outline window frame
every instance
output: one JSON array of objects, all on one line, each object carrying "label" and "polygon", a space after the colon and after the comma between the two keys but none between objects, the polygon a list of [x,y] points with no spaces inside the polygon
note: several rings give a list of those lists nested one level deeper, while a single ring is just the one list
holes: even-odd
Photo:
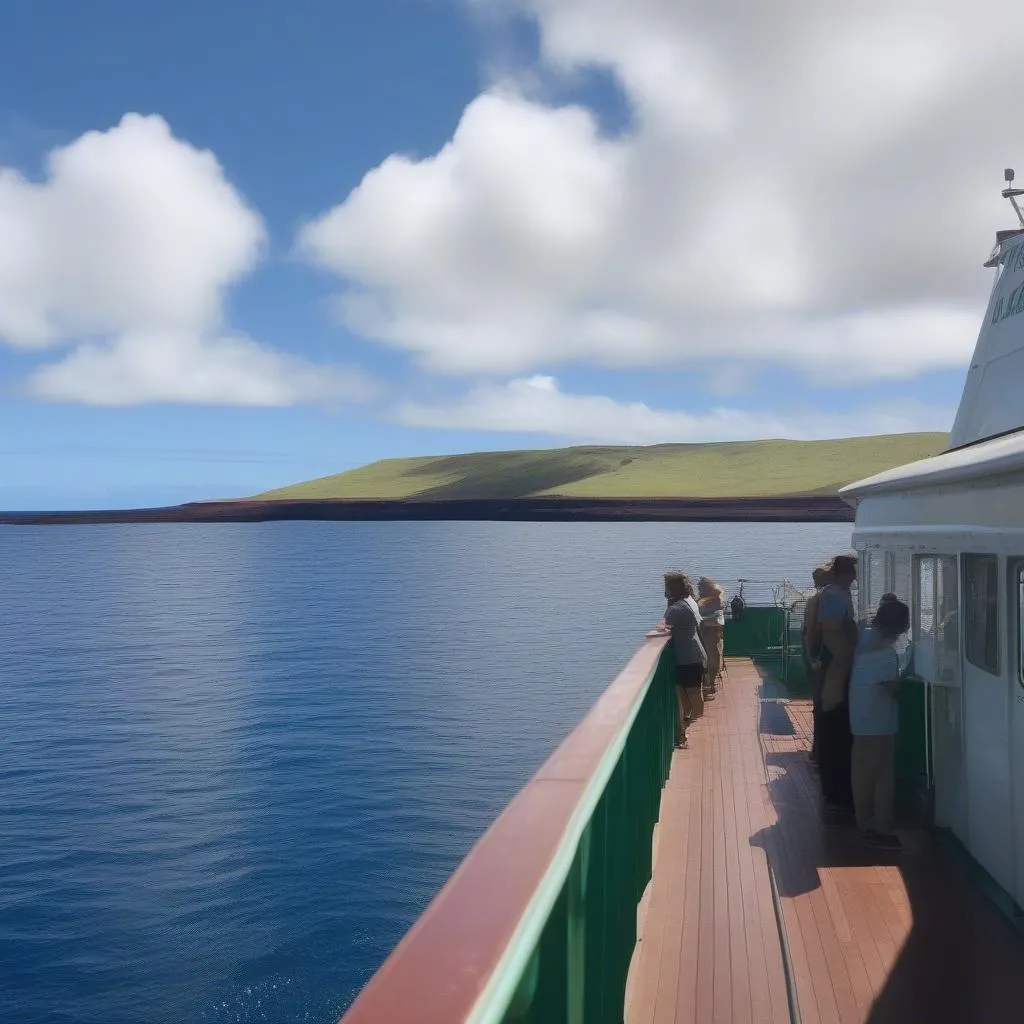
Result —
[{"label": "window frame", "polygon": [[1015,613],[1014,617],[1016,634],[1015,640],[1017,667],[1016,673],[1018,685],[1024,688],[1024,559],[1016,559],[1011,562],[1010,566],[1012,570],[1015,587]]},{"label": "window frame", "polygon": [[[955,689],[963,689],[962,660],[963,656],[962,593],[962,577],[961,560],[959,555],[926,551],[913,553],[911,560],[911,582],[912,604],[911,633],[916,652],[916,674],[929,685]],[[940,644],[940,637],[946,641],[946,631],[940,627],[945,605],[945,594],[940,604],[944,571],[948,567],[954,572],[953,589],[956,601],[955,612],[956,621],[954,629],[955,651],[949,649],[946,643]],[[922,565],[926,562],[931,562],[930,594],[928,598],[932,618],[931,629],[924,630],[921,623],[922,609],[922,590],[921,583]],[[939,667],[944,664],[952,670],[952,678],[943,678]],[[929,676],[922,672],[922,660],[928,665]]]},{"label": "window frame", "polygon": [[[1000,597],[999,570],[999,555],[989,552],[964,552],[961,557],[960,578],[960,595],[963,612],[960,625],[961,636],[960,641],[962,658],[966,664],[988,675],[998,678],[1002,676],[1002,660],[1000,650],[1002,636],[999,619]],[[994,597],[987,590],[983,602],[986,614],[982,636],[986,635],[988,628],[987,614],[990,607],[994,621],[994,641],[991,648],[995,660],[991,665],[975,658],[979,653],[974,646],[975,635],[973,613],[976,604],[968,590],[972,577],[971,565],[982,563],[992,566],[986,578],[993,583],[995,588]],[[982,657],[988,647],[987,638],[982,640]]]}]

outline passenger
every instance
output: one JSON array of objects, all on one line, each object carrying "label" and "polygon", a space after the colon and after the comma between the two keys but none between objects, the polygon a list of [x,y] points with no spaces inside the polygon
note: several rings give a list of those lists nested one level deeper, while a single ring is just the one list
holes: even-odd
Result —
[{"label": "passenger", "polygon": [[[702,618],[702,613],[694,593],[692,582],[689,577],[686,577],[689,588],[689,592],[685,600],[696,616],[698,623],[698,638],[700,638],[699,625]],[[701,701],[699,714],[693,717],[702,717],[704,712],[705,704],[705,695],[707,691],[707,652],[702,639],[700,639],[701,645],[705,652],[704,671],[701,686]]]},{"label": "passenger", "polygon": [[664,574],[664,594],[668,603],[663,621],[671,631],[673,648],[676,660],[676,689],[679,712],[679,726],[676,745],[684,749],[687,745],[687,733],[689,722],[703,714],[702,687],[707,657],[699,636],[700,614],[695,609],[692,584],[688,577],[678,571]]},{"label": "passenger", "polygon": [[713,580],[707,577],[701,577],[698,581],[699,609],[701,618],[700,635],[708,659],[707,670],[705,699],[715,699],[724,666],[724,634],[725,614],[724,589]]},{"label": "passenger", "polygon": [[807,672],[812,701],[813,736],[810,759],[814,764],[818,764],[819,734],[819,720],[821,712],[822,662],[824,653],[818,612],[821,590],[832,581],[829,566],[819,564],[812,572],[815,593],[809,597],[805,605],[802,635],[803,657]]},{"label": "passenger", "polygon": [[854,651],[857,645],[857,623],[850,589],[857,576],[857,563],[854,557],[839,554],[832,561],[830,567],[832,580],[821,592],[818,604],[818,620],[822,631],[823,663],[821,703],[818,725],[818,762],[823,795],[828,810],[834,812],[852,809],[853,801],[850,774],[852,739],[849,720],[848,689]]},{"label": "passenger", "polygon": [[890,594],[881,601],[869,628],[862,635],[855,654],[849,692],[850,725],[853,736],[852,763],[852,784],[857,827],[867,843],[887,849],[900,849],[901,843],[892,831],[895,782],[895,746],[898,729],[898,692],[901,674],[900,660],[894,645],[910,628],[910,614],[908,606]]}]

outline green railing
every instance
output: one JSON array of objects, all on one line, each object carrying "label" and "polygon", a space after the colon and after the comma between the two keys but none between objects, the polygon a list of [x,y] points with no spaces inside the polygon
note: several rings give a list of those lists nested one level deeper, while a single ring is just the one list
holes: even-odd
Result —
[{"label": "green railing", "polygon": [[810,692],[800,648],[799,623],[795,634],[792,614],[788,608],[773,606],[747,606],[739,619],[727,618],[724,636],[725,657],[748,657],[783,686],[790,695],[796,697],[808,697]]},{"label": "green railing", "polygon": [[652,874],[652,838],[671,761],[678,718],[672,647],[663,640],[648,640],[584,719],[484,835],[342,1019],[343,1024],[389,1024],[401,1020],[441,1024],[622,1024],[628,971],[635,947],[638,906]]},{"label": "green railing", "polygon": [[667,644],[629,730],[604,779],[585,825],[580,831],[568,873],[553,899],[542,932],[531,950],[516,991],[503,1015],[491,1013],[477,1019],[499,1019],[506,1024],[562,1024],[622,1024],[628,970],[635,946],[638,904],[652,875],[652,839],[659,812],[662,789],[669,772],[678,713],[674,685],[675,657]]}]

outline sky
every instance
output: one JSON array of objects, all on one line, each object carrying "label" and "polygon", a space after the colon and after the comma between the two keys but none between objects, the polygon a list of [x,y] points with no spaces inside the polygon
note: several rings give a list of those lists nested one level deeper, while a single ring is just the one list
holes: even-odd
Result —
[{"label": "sky", "polygon": [[0,11],[0,509],[51,509],[143,506],[249,494],[391,457],[592,443],[646,444],[949,429],[992,281],[982,264],[1012,214],[1000,196],[1003,168],[1023,161],[1024,68],[1016,52],[1024,11],[1016,0],[864,0],[848,5],[712,0],[189,0],[157,5],[124,0],[6,0]]}]

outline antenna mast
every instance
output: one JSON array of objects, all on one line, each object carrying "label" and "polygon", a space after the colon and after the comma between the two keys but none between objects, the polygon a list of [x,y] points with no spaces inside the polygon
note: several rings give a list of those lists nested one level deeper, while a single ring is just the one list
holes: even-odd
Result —
[{"label": "antenna mast", "polygon": [[1015,188],[1011,187],[1015,177],[1015,173],[1013,168],[1008,168],[1004,170],[1004,179],[1007,184],[1007,188],[1002,191],[1002,197],[1009,199],[1018,217],[1021,227],[1024,228],[1024,216],[1017,202],[1017,196],[1024,196],[1024,189]]}]

